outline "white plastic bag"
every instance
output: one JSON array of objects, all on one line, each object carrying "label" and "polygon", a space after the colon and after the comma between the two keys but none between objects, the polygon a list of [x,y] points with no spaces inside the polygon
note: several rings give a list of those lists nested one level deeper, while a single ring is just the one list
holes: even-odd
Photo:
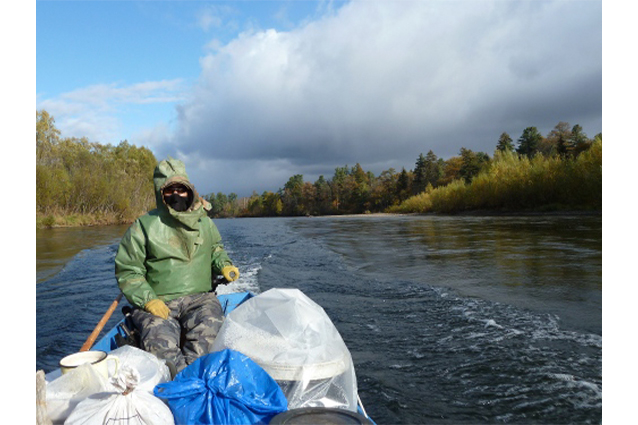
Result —
[{"label": "white plastic bag", "polygon": [[121,366],[119,375],[112,379],[111,383],[115,391],[104,392],[96,394],[80,402],[65,421],[65,425],[100,425],[111,423],[122,425],[174,425],[173,415],[168,406],[161,400],[144,389],[138,389],[137,386],[140,382],[140,374],[136,369],[129,366]]},{"label": "white plastic bag", "polygon": [[152,393],[155,386],[160,383],[171,381],[170,371],[164,360],[160,360],[154,355],[133,346],[127,345],[114,350],[109,353],[119,358],[121,368],[127,366],[136,370],[140,374],[139,382],[136,387],[137,390],[144,390]]},{"label": "white plastic bag", "polygon": [[274,288],[246,301],[227,316],[213,345],[212,351],[220,351],[226,348],[241,352],[257,363],[279,384],[287,398],[289,408],[314,407],[337,407],[357,411],[357,384],[351,355],[338,331],[323,309],[299,290]]},{"label": "white plastic bag", "polygon": [[62,423],[79,403],[86,398],[99,392],[108,390],[111,387],[106,378],[99,373],[89,364],[84,364],[48,383],[46,389],[46,398],[48,417],[55,423]]},{"label": "white plastic bag", "polygon": [[[54,423],[63,423],[80,402],[98,393],[106,393],[111,394],[118,391],[113,385],[90,365],[86,364],[78,367],[74,370],[62,375],[59,369],[46,375],[47,381],[46,395],[47,403],[47,409],[49,417]],[[108,354],[118,357],[121,369],[127,367],[136,370],[139,376],[136,387],[137,391],[152,394],[154,388],[157,384],[171,381],[170,372],[164,361],[159,359],[152,354],[131,346],[125,346],[114,350]],[[137,394],[133,398],[140,398]]]}]

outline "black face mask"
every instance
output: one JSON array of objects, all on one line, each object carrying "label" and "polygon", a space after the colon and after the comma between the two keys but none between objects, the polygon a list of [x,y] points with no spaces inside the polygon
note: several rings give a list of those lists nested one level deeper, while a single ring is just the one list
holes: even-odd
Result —
[{"label": "black face mask", "polygon": [[187,210],[189,206],[188,197],[183,197],[176,193],[171,194],[171,195],[164,198],[166,203],[177,212],[183,212]]}]

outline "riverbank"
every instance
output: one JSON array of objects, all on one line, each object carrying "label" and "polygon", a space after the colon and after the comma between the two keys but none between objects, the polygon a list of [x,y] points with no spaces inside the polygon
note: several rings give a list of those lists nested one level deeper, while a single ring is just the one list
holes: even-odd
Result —
[{"label": "riverbank", "polygon": [[133,222],[135,218],[124,217],[114,214],[80,214],[60,215],[56,214],[44,215],[40,215],[36,214],[36,228],[40,229],[49,228],[74,227],[81,227],[102,226],[124,224],[129,224]]}]

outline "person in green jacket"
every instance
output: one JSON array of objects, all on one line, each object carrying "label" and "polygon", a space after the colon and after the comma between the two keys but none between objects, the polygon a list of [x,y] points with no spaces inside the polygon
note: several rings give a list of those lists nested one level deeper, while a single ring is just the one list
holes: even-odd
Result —
[{"label": "person in green jacket", "polygon": [[219,231],[207,214],[211,207],[210,203],[200,197],[189,180],[183,162],[170,158],[158,163],[153,176],[156,196],[157,208],[140,217],[132,224],[123,237],[115,257],[115,273],[119,288],[133,308],[132,317],[134,324],[140,331],[142,348],[174,364],[178,372],[201,356],[208,353],[221,326],[223,318],[221,306],[212,289],[212,278],[222,274],[229,282],[239,278],[239,270],[233,264],[223,247]]}]

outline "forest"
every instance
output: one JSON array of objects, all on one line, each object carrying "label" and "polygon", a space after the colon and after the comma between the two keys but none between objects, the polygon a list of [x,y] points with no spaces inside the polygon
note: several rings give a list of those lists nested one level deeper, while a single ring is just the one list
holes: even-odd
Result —
[{"label": "forest", "polygon": [[125,141],[116,146],[91,143],[85,138],[62,138],[53,118],[45,111],[36,111],[36,227],[70,226],[127,223],[155,207],[155,200],[152,175],[157,162],[152,152],[144,147],[138,148]]},{"label": "forest", "polygon": [[210,194],[205,196],[213,206],[213,217],[303,216],[381,213],[458,213],[477,210],[506,212],[529,211],[602,210],[602,133],[589,139],[580,125],[571,126],[565,122],[559,122],[549,134],[543,137],[536,127],[525,128],[515,144],[511,136],[504,131],[496,141],[493,156],[461,147],[458,155],[445,160],[437,156],[432,150],[418,155],[413,169],[398,171],[392,168],[377,175],[363,169],[360,165],[337,167],[330,179],[320,176],[314,183],[305,181],[300,173],[290,177],[286,184],[276,192],[253,193],[252,197],[240,199],[234,194]]},{"label": "forest", "polygon": [[[363,169],[360,165],[337,167],[331,177],[320,176],[315,182],[306,182],[301,174],[292,175],[282,188],[240,199],[236,194],[212,193],[203,196],[212,204],[211,217],[305,216],[379,213],[457,213],[478,210],[516,212],[521,211],[602,210],[602,133],[588,139],[581,126],[560,122],[544,137],[536,127],[526,127],[516,142],[505,131],[496,139],[493,155],[461,147],[458,155],[445,159],[439,157],[431,150],[419,154],[412,169],[386,170],[377,175]],[[36,111],[36,220],[39,227],[127,223],[155,207],[152,176],[157,160],[149,149],[132,145],[126,140],[115,146],[91,142],[85,138],[62,138],[53,118],[45,110]]]}]

